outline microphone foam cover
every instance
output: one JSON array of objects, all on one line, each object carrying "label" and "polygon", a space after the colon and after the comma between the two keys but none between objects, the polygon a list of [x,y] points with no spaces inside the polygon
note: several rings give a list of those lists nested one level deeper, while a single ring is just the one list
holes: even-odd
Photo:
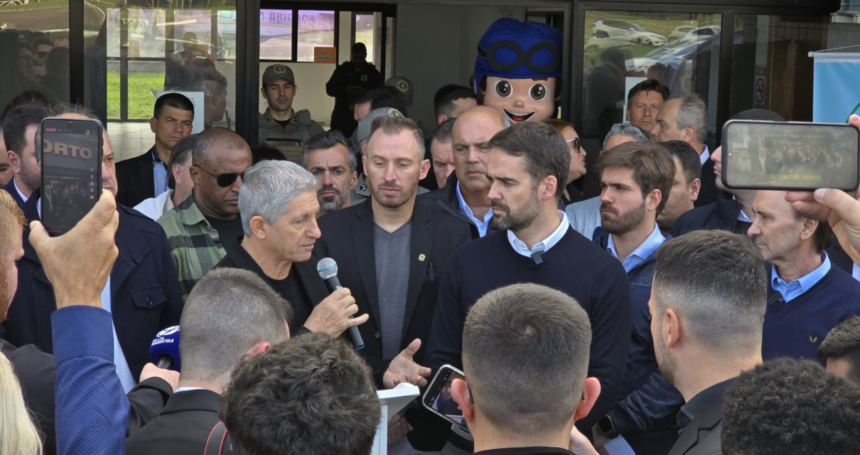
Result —
[{"label": "microphone foam cover", "polygon": [[337,264],[333,259],[329,258],[324,258],[319,261],[317,265],[317,270],[320,277],[324,280],[326,280],[337,275],[338,273],[338,268]]}]

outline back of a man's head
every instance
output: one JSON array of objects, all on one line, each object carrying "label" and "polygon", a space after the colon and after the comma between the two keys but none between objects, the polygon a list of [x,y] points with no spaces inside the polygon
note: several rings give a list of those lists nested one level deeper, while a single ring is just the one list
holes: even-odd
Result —
[{"label": "back of a man's head", "polygon": [[561,292],[537,284],[518,284],[504,287],[486,294],[471,309],[464,324],[462,352],[464,371],[475,405],[497,431],[512,435],[544,435],[560,429],[572,420],[582,397],[587,374],[591,339],[591,326],[587,315],[574,299]]},{"label": "back of a man's head", "polygon": [[441,87],[434,96],[434,112],[437,117],[444,115],[449,118],[456,118],[452,114],[456,107],[455,101],[462,99],[476,99],[476,95],[474,91],[468,87],[452,84]]},{"label": "back of a man's head", "polygon": [[766,308],[767,275],[760,253],[747,237],[725,231],[705,230],[689,233],[665,243],[657,252],[653,287],[654,309],[658,325],[667,309],[671,309],[679,315],[688,331],[706,351],[730,357],[750,357],[761,354],[762,324]]},{"label": "back of a man's head", "polygon": [[827,362],[827,370],[852,382],[860,387],[860,316],[855,316],[845,320],[832,329],[818,348],[817,356]]},{"label": "back of a man's head", "polygon": [[860,453],[860,389],[827,372],[814,362],[784,358],[762,364],[740,375],[724,396],[721,441],[723,455],[765,455],[810,454],[847,455]]},{"label": "back of a man's head", "polygon": [[292,315],[292,310],[287,302],[257,275],[249,271],[226,268],[211,270],[195,285],[186,302],[180,322],[181,337],[180,354],[182,361],[182,379],[204,381],[225,384],[230,373],[252,347],[263,342],[273,345],[289,338],[287,323]]},{"label": "back of a man's head", "polygon": [[366,455],[370,453],[381,413],[370,368],[352,348],[342,341],[320,333],[309,333],[282,343],[244,363],[235,370],[229,387],[222,397],[219,415],[231,435],[234,455]]}]

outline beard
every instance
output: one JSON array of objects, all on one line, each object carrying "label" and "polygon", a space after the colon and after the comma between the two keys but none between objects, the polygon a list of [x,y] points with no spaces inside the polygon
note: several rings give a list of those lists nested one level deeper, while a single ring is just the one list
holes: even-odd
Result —
[{"label": "beard", "polygon": [[668,383],[674,386],[676,385],[674,376],[676,369],[676,364],[673,358],[668,354],[668,349],[662,341],[657,343],[655,339],[655,355],[658,365],[658,369]]},{"label": "beard", "polygon": [[[415,185],[410,185],[409,189],[393,184],[383,184],[378,187],[369,179],[366,179],[365,182],[370,190],[372,196],[382,207],[389,208],[400,208],[411,200],[417,191],[417,180]],[[396,195],[386,195],[382,190],[384,189],[397,189],[401,192]]]},{"label": "beard", "polygon": [[20,177],[24,184],[31,188],[32,191],[40,187],[41,181],[41,174],[38,169],[34,171],[25,166],[21,165],[21,170]]},{"label": "beard", "polygon": [[531,196],[527,202],[515,210],[511,210],[509,206],[503,202],[498,200],[494,200],[490,203],[494,209],[499,208],[505,212],[503,213],[494,210],[491,226],[500,230],[510,230],[516,232],[529,227],[540,214],[540,203],[537,196],[537,192],[533,191]]},{"label": "beard", "polygon": [[0,267],[0,322],[6,321],[8,310],[14,295],[10,295],[8,282],[7,281],[7,275],[5,267]]},{"label": "beard", "polygon": [[[339,210],[344,205],[346,201],[341,190],[331,185],[322,186],[318,191],[318,198],[320,205],[320,211],[325,212],[331,212]],[[322,191],[331,191],[336,194],[333,196],[321,196]]]},{"label": "beard", "polygon": [[618,235],[622,235],[628,233],[641,223],[645,216],[646,209],[645,205],[645,200],[638,208],[634,209],[627,213],[621,214],[614,208],[610,205],[602,202],[600,208],[601,212],[605,210],[609,210],[616,215],[616,219],[610,219],[601,213],[602,228],[609,234]]}]

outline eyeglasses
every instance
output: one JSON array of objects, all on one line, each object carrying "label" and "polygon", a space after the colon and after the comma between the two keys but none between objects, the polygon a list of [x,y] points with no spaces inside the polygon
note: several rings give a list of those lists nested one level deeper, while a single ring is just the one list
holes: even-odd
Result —
[{"label": "eyeglasses", "polygon": [[192,166],[195,167],[210,175],[211,176],[216,178],[216,182],[220,187],[225,188],[230,186],[239,178],[244,179],[244,172],[240,173],[226,173],[217,175],[210,172],[198,165]]},{"label": "eyeglasses", "polygon": [[570,143],[574,150],[578,152],[580,149],[580,142],[579,138],[573,138],[565,141],[566,143]]}]

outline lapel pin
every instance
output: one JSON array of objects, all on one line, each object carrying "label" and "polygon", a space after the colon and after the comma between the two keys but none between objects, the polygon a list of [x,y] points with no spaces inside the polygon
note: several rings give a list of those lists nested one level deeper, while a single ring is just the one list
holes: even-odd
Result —
[{"label": "lapel pin", "polygon": [[420,254],[418,257],[418,260],[423,262],[424,260],[425,262],[426,256],[424,254]]},{"label": "lapel pin", "polygon": [[809,337],[809,341],[813,343],[817,342],[818,338],[817,336],[815,337],[814,338],[811,334]]}]

